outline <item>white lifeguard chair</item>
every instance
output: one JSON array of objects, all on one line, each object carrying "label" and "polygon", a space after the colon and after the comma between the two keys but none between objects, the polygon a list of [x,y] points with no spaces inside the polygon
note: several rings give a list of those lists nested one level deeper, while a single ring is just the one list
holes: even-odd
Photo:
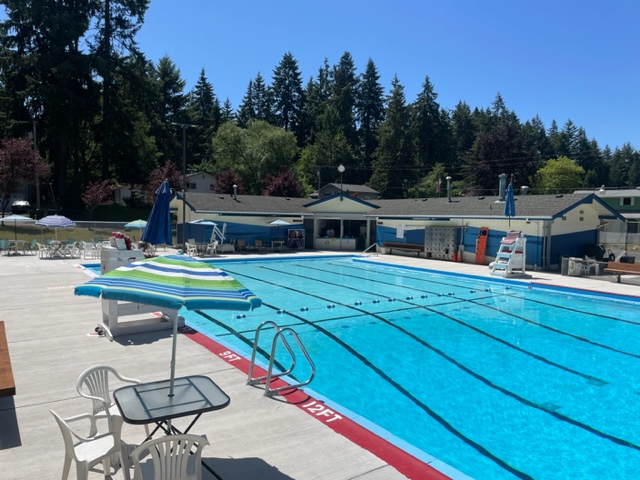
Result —
[{"label": "white lifeguard chair", "polygon": [[490,266],[492,275],[497,275],[514,277],[525,276],[526,262],[526,240],[521,231],[515,230],[510,230],[505,237],[502,238],[499,249],[494,262],[491,262]]}]

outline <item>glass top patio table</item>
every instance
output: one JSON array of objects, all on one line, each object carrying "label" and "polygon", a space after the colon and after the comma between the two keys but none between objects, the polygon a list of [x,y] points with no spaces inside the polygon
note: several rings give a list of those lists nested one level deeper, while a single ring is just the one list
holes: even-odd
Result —
[{"label": "glass top patio table", "polygon": [[114,391],[113,396],[125,422],[132,424],[144,424],[155,423],[159,425],[172,419],[186,416],[197,415],[184,433],[188,431],[202,413],[222,409],[229,405],[230,399],[223,390],[214,383],[209,377],[197,375],[175,378],[174,383],[174,395],[169,397],[170,379],[126,386]]}]

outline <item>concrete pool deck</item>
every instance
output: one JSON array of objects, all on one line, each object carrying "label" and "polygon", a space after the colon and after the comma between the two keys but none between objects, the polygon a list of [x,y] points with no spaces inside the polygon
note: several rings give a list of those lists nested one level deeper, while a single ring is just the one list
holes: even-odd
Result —
[{"label": "concrete pool deck", "polygon": [[[2,288],[0,299],[0,319],[5,321],[17,393],[15,397],[0,398],[0,477],[5,480],[59,479],[62,471],[64,449],[61,435],[49,411],[54,410],[65,417],[89,411],[88,401],[79,397],[75,389],[76,379],[83,370],[95,364],[110,364],[125,375],[148,381],[168,378],[171,343],[170,331],[133,335],[112,343],[94,334],[93,329],[101,318],[101,301],[90,297],[78,297],[73,294],[74,287],[87,281],[87,275],[77,265],[91,260],[41,260],[36,256],[0,256],[0,258],[0,276]],[[407,478],[382,459],[336,432],[302,409],[280,400],[264,397],[262,389],[248,386],[243,372],[187,335],[178,335],[177,376],[197,374],[209,376],[231,397],[231,405],[223,410],[203,415],[192,432],[207,435],[211,445],[204,450],[203,459],[216,473],[217,477],[203,469],[204,479],[241,480],[350,480],[390,480]],[[547,272],[530,272],[532,277],[523,281],[634,296],[640,296],[640,281],[634,277],[623,277],[623,283],[616,283],[614,276],[590,277],[569,277]],[[469,274],[490,276],[488,267],[468,264],[419,259],[414,257],[384,255],[368,259]],[[123,439],[130,443],[139,443],[144,436],[143,428],[124,424]],[[90,478],[103,478],[98,473],[91,473]],[[76,478],[74,466],[69,478]],[[119,471],[115,479],[125,478]],[[308,252],[312,254],[335,252]]]}]

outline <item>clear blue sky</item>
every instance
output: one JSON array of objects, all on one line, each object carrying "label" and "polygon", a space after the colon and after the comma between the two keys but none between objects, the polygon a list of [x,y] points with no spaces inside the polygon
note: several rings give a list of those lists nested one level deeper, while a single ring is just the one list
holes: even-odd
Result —
[{"label": "clear blue sky", "polygon": [[315,77],[326,57],[332,67],[346,50],[352,54],[358,73],[362,73],[370,57],[376,65],[386,92],[395,73],[404,86],[408,103],[413,101],[427,74],[434,86],[441,106],[451,110],[461,100],[473,107],[488,108],[499,91],[507,105],[523,122],[539,115],[547,129],[554,118],[561,129],[568,119],[585,129],[589,139],[595,138],[600,146],[620,147],[627,142],[640,149],[640,2],[636,0],[614,0],[607,2],[588,0],[539,0],[532,2],[513,0],[322,0],[219,1],[209,0],[152,0],[138,39],[141,50],[154,62],[165,54],[176,64],[187,83],[187,90],[192,88],[202,68],[222,103],[228,97],[235,109],[239,106],[248,84],[259,73],[270,83],[273,69],[289,50],[298,62],[305,84],[311,76]]}]

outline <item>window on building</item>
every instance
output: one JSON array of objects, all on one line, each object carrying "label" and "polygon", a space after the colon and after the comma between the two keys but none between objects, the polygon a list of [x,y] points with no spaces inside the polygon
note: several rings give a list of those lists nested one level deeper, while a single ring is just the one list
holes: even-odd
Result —
[{"label": "window on building", "polygon": [[620,201],[620,205],[623,206],[633,206],[634,204],[634,198],[632,197],[621,197]]}]

